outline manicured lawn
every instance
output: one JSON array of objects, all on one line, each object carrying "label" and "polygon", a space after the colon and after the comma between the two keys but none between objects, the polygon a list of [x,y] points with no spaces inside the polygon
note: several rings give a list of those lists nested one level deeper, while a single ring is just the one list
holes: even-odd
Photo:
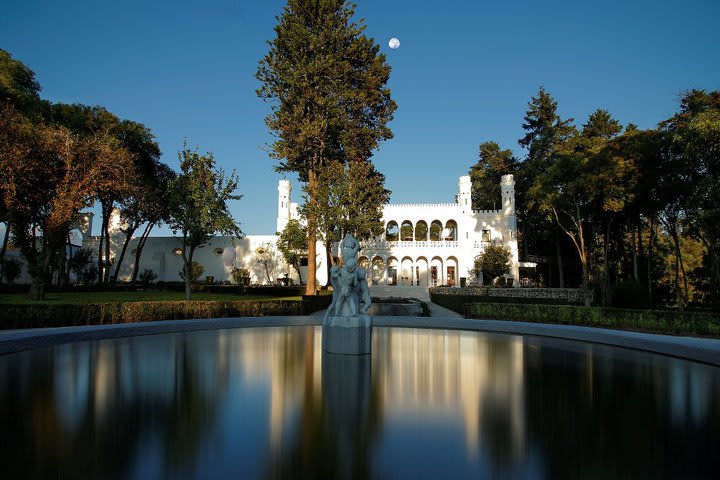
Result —
[{"label": "manicured lawn", "polygon": [[[31,301],[23,294],[0,294],[0,305],[30,305],[93,304],[113,302],[173,301],[184,300],[184,292],[150,291],[136,291],[134,292],[98,292],[76,293],[48,293],[45,300],[40,302]],[[299,301],[303,298],[299,296],[275,297],[256,295],[245,295],[202,293],[192,293],[191,301],[210,301],[291,300]]]}]

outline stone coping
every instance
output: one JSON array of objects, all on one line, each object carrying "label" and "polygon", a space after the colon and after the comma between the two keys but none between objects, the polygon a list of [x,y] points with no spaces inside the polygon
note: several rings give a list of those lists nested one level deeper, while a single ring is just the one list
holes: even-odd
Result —
[{"label": "stone coping", "polygon": [[[373,318],[373,326],[380,327],[415,328],[458,330],[545,337],[594,343],[645,351],[720,366],[720,340],[690,337],[681,337],[588,327],[493,320],[483,320],[437,317],[409,317],[379,316]],[[235,328],[301,326],[322,326],[322,316],[279,316],[275,317],[255,317],[178,320],[96,326],[86,326],[20,330],[11,330],[0,332],[0,355],[80,341],[90,341],[134,336]]]}]

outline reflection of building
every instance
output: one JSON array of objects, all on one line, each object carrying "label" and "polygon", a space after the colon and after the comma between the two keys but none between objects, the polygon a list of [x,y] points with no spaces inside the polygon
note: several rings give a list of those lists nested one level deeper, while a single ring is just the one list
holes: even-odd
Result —
[{"label": "reflection of building", "polygon": [[437,418],[440,422],[455,419],[464,426],[468,452],[476,452],[487,429],[484,423],[500,421],[509,432],[514,454],[522,455],[525,441],[524,370],[523,337],[493,337],[482,334],[415,329],[387,329],[377,328],[375,345],[387,353],[387,358],[373,357],[373,382],[380,382],[382,408],[388,418]]}]

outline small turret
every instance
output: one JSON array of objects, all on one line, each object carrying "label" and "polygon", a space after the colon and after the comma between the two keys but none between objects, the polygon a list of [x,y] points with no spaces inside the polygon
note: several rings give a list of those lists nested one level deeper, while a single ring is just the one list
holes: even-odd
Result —
[{"label": "small turret", "polygon": [[500,182],[502,201],[502,209],[503,215],[508,217],[515,216],[515,193],[514,186],[515,188],[514,176],[511,174],[507,175],[503,175]]},{"label": "small turret", "polygon": [[470,176],[460,176],[458,184],[458,191],[457,204],[462,207],[462,213],[472,212],[472,197],[471,199],[472,184]]},{"label": "small turret", "polygon": [[282,232],[285,228],[290,218],[291,210],[290,202],[291,186],[290,181],[285,179],[280,179],[278,186],[278,199],[277,232]]}]

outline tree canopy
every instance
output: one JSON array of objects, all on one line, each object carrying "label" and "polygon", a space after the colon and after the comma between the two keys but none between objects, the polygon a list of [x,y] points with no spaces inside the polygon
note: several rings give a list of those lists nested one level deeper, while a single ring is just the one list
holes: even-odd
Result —
[{"label": "tree canopy", "polygon": [[197,149],[193,150],[184,145],[178,155],[181,173],[170,183],[168,199],[170,211],[169,225],[175,233],[181,233],[183,245],[181,256],[183,260],[185,274],[186,298],[189,299],[191,294],[191,267],[195,250],[204,245],[217,233],[239,237],[245,236],[230,213],[228,202],[241,199],[241,195],[234,194],[237,188],[237,177],[234,171],[227,177],[222,169],[216,168],[213,153],[199,154]]},{"label": "tree canopy", "polygon": [[260,62],[256,76],[262,82],[257,95],[273,105],[265,123],[277,138],[270,146],[270,156],[278,161],[276,169],[281,172],[294,172],[307,184],[308,208],[308,293],[315,293],[315,245],[319,228],[316,213],[320,184],[325,181],[318,178],[322,170],[333,162],[366,161],[381,141],[393,138],[387,123],[392,120],[396,106],[386,85],[389,78],[390,68],[375,42],[364,35],[364,24],[353,20],[355,6],[342,0],[288,0],[275,28],[276,37],[269,42],[270,50]]}]

